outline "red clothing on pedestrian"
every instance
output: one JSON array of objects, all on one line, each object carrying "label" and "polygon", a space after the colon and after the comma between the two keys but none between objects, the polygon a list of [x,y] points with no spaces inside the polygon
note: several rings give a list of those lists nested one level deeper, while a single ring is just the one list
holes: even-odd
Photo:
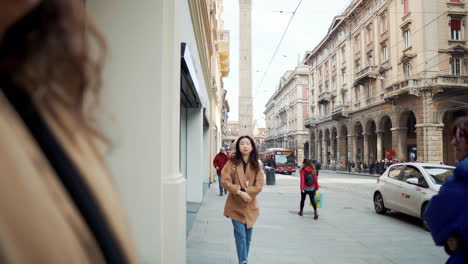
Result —
[{"label": "red clothing on pedestrian", "polygon": [[223,168],[229,159],[230,157],[230,155],[226,153],[226,154],[219,152],[215,157],[213,161],[213,164],[216,169],[217,166],[217,175],[221,175],[221,172]]},{"label": "red clothing on pedestrian", "polygon": [[304,167],[300,172],[300,187],[301,191],[303,191],[305,187],[311,187],[315,187],[315,190],[319,190],[318,178],[316,174],[313,174],[314,180],[314,184],[309,186],[306,185],[305,182],[305,173],[308,172],[312,172],[312,168],[308,167]]}]

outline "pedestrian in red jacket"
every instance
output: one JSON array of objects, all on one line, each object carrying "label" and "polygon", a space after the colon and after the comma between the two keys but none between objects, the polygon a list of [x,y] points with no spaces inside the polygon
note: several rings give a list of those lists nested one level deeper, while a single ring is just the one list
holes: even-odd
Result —
[{"label": "pedestrian in red jacket", "polygon": [[218,182],[219,186],[220,196],[223,196],[223,191],[225,195],[226,193],[227,195],[227,190],[223,190],[223,188],[221,184],[221,172],[228,160],[229,160],[230,156],[226,151],[224,147],[223,146],[220,150],[220,151],[215,157],[213,161],[213,164],[217,172],[218,178]]},{"label": "pedestrian in red jacket", "polygon": [[304,159],[303,164],[300,170],[300,187],[301,193],[300,210],[298,213],[301,217],[303,214],[304,203],[307,195],[309,195],[310,201],[314,209],[314,219],[318,219],[317,206],[314,199],[316,191],[318,191],[319,187],[317,173],[314,164],[309,159]]}]

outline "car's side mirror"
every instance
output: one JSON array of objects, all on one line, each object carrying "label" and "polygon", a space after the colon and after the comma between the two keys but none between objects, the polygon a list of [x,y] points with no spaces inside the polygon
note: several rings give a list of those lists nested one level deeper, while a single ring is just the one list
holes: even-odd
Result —
[{"label": "car's side mirror", "polygon": [[405,181],[410,184],[417,185],[419,186],[419,182],[418,178],[410,178]]}]

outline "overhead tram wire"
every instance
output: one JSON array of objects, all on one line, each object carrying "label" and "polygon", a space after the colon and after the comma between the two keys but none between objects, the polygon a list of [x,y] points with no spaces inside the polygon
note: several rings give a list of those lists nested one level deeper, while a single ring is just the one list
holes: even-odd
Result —
[{"label": "overhead tram wire", "polygon": [[292,13],[290,20],[289,20],[287,25],[277,46],[274,53],[273,54],[270,59],[267,67],[263,75],[259,85],[255,90],[255,93],[253,97],[254,100],[257,94],[257,90],[261,88],[265,78],[278,51],[290,25],[295,15],[303,0],[300,0],[294,11]]}]

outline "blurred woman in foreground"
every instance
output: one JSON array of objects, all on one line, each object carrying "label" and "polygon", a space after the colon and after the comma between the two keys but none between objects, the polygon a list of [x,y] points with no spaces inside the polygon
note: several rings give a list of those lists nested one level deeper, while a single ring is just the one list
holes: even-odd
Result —
[{"label": "blurred woman in foreground", "polygon": [[468,117],[463,117],[456,120],[451,129],[452,143],[455,147],[456,153],[456,157],[459,162],[453,176],[448,179],[441,188],[438,194],[432,198],[425,212],[424,217],[429,227],[436,245],[443,246],[450,257],[447,262],[451,264],[468,263]]},{"label": "blurred woman in foreground", "polygon": [[126,217],[112,180],[97,146],[97,141],[104,139],[94,124],[95,108],[100,87],[101,59],[92,57],[90,46],[97,55],[105,42],[89,20],[82,0],[0,0],[0,191],[0,263],[78,263],[137,263],[127,224]]}]

